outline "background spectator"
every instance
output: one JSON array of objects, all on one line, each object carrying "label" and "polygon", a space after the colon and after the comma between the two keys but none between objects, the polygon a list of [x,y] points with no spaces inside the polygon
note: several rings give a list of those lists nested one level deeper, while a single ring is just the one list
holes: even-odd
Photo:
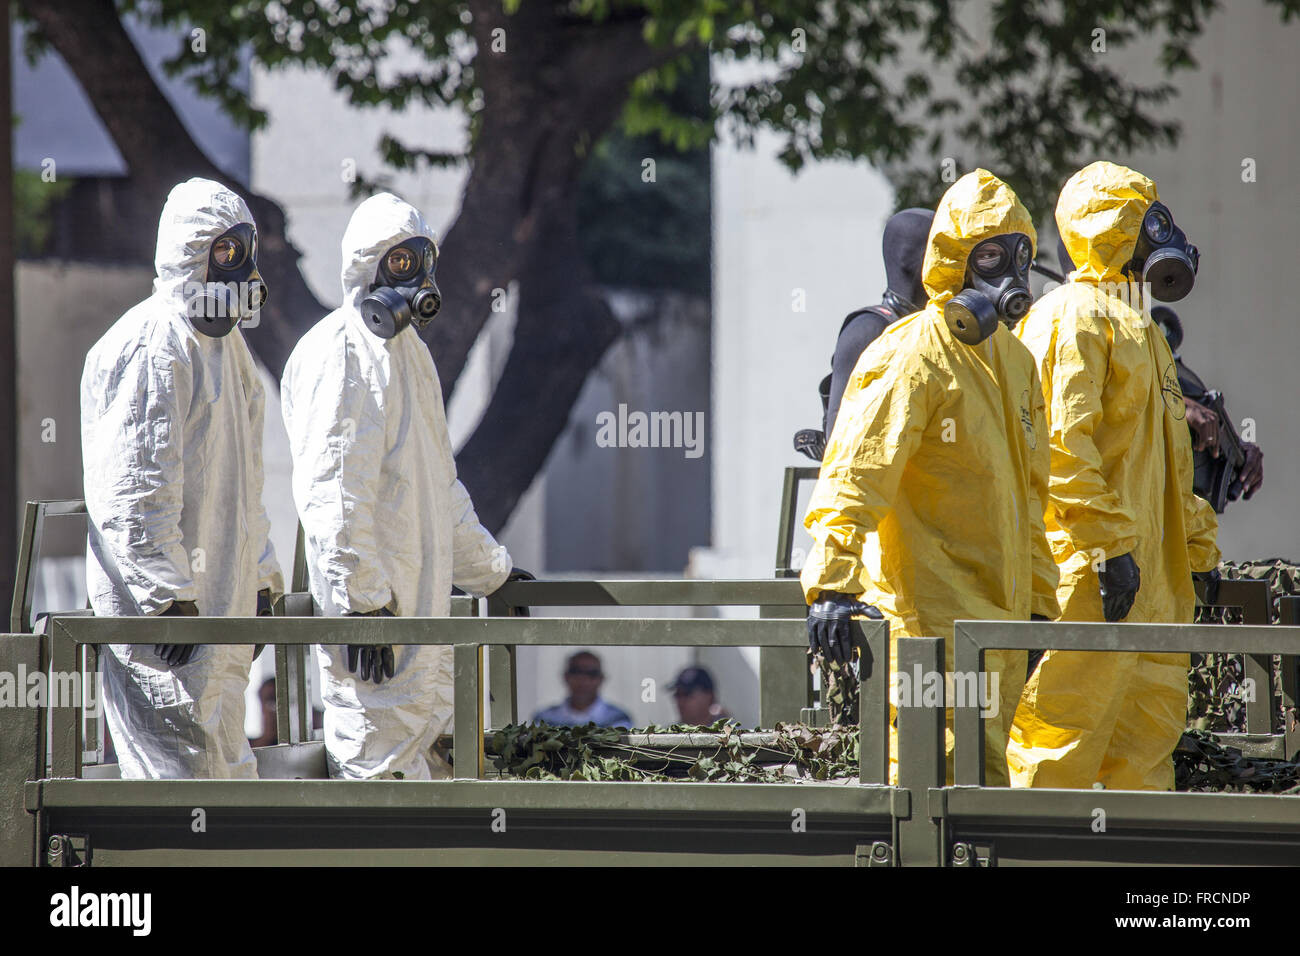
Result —
[{"label": "background spectator", "polygon": [[602,726],[631,727],[633,722],[626,712],[600,698],[599,691],[604,679],[600,658],[590,652],[582,651],[569,656],[563,677],[568,689],[568,696],[563,703],[538,711],[532,721],[557,725],[572,726],[592,723]]},{"label": "background spectator", "polygon": [[259,688],[258,695],[261,704],[262,726],[260,735],[256,738],[250,738],[250,747],[263,747],[278,744],[276,704],[276,683],[273,677],[265,680]]},{"label": "background spectator", "polygon": [[681,723],[704,726],[711,725],[719,720],[734,718],[717,701],[714,681],[710,673],[702,667],[692,666],[683,669],[669,686],[678,710]]}]

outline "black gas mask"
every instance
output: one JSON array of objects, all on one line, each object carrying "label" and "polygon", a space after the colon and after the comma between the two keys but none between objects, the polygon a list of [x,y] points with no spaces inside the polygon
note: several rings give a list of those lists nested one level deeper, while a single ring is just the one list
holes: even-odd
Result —
[{"label": "black gas mask", "polygon": [[1189,243],[1184,232],[1175,225],[1169,209],[1158,201],[1151,204],[1144,216],[1132,259],[1125,269],[1128,273],[1138,276],[1149,285],[1152,297],[1163,302],[1174,302],[1182,299],[1192,290],[1199,263],[1199,253],[1196,247]]},{"label": "black gas mask", "polygon": [[1032,243],[1026,234],[1015,233],[988,238],[976,245],[968,258],[965,287],[945,304],[944,316],[950,330],[957,339],[969,345],[977,345],[993,334],[999,320],[1012,327],[1026,315],[1034,301],[1029,286],[1029,268],[1032,257]]},{"label": "black gas mask", "polygon": [[382,338],[392,338],[412,323],[422,330],[441,308],[440,293],[434,281],[437,258],[437,246],[427,237],[417,236],[405,240],[389,249],[382,258],[369,294],[361,301],[360,310],[367,327]]},{"label": "black gas mask", "polygon": [[214,240],[210,247],[204,282],[186,301],[187,316],[196,330],[213,337],[224,337],[242,320],[250,317],[262,308],[268,297],[267,289],[257,269],[257,240],[255,227],[250,223],[238,223]]}]

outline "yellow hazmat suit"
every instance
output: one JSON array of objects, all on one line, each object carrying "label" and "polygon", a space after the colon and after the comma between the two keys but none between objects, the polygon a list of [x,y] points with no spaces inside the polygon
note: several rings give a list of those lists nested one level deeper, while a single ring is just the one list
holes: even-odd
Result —
[{"label": "yellow hazmat suit", "polygon": [[[1193,464],[1184,404],[1173,359],[1161,329],[1142,314],[1142,290],[1120,272],[1132,256],[1144,213],[1157,196],[1154,182],[1134,170],[1100,161],[1076,173],[1063,187],[1055,217],[1070,257],[1080,266],[1067,283],[1037,301],[1016,332],[1037,359],[1048,410],[1051,456],[1051,484],[1045,523],[1061,576],[1059,596],[1064,621],[1104,621],[1096,567],[1099,560],[1131,554],[1140,569],[1140,587],[1126,622],[1192,622],[1195,602],[1191,572],[1213,569],[1219,560],[1214,511],[1192,491]],[[1028,684],[1007,748],[1014,785],[1064,788],[1171,789],[1174,782],[1171,754],[1185,725],[1187,655],[1049,651]]]},{"label": "yellow hazmat suit", "polygon": [[[938,205],[923,266],[923,281],[929,300],[925,309],[891,325],[861,356],[844,394],[804,523],[815,541],[800,578],[810,605],[823,590],[852,594],[882,610],[891,627],[891,636],[938,636],[946,639],[946,669],[953,670],[951,636],[955,619],[1029,620],[1031,613],[1057,617],[1057,575],[1042,524],[1048,469],[1044,406],[1032,356],[1000,322],[991,337],[973,347],[955,339],[944,321],[943,306],[964,286],[968,255],[979,242],[994,236],[1020,232],[1035,240],[1031,218],[1010,187],[987,171],[978,169],[955,182]],[[986,780],[992,785],[1006,785],[1005,737],[1025,680],[1026,653],[994,650],[986,655],[987,672],[999,675],[995,695],[990,678],[986,728]],[[950,709],[948,749],[952,749]]]}]

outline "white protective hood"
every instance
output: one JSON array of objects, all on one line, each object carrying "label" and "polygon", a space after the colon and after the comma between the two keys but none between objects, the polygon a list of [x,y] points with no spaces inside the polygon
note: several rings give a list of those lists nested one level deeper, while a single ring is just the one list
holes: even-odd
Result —
[{"label": "white protective hood", "polygon": [[[242,199],[216,182],[193,178],[172,189],[160,218],[154,294],[121,317],[88,352],[81,384],[82,442],[85,494],[89,518],[88,591],[96,615],[153,615],[177,601],[193,601],[204,616],[252,616],[259,590],[284,591],[263,505],[262,441],[264,393],[254,362],[238,327],[220,339],[196,333],[185,316],[184,284],[202,280],[210,242],[232,226],[252,219]],[[125,777],[213,777],[254,775],[253,759],[243,735],[243,694],[252,646],[213,645],[201,647],[187,665],[169,669],[148,646],[113,645],[104,660],[108,721]]]},{"label": "white protective hood", "polygon": [[[453,584],[477,596],[492,592],[504,582],[512,567],[508,554],[479,523],[467,491],[457,478],[439,380],[428,350],[412,326],[386,340],[367,329],[358,311],[386,251],[404,239],[434,234],[418,211],[392,194],[379,194],[362,202],[353,214],[342,241],[344,306],[326,316],[303,337],[288,361],[282,385],[282,407],[294,461],[294,497],[305,533],[312,594],[325,616],[386,609],[399,616],[446,616]],[[437,734],[451,727],[451,648],[414,646],[397,648],[395,677],[377,686],[347,671],[343,647],[320,647],[322,694],[326,707],[326,738],[332,772],[337,776],[427,778],[442,771],[426,755]]]},{"label": "white protective hood", "polygon": [[180,304],[182,316],[185,285],[204,282],[210,244],[219,236],[234,225],[254,222],[251,213],[243,199],[227,188],[210,180],[193,178],[172,188],[160,217],[155,257],[156,277],[154,283],[154,294]]}]

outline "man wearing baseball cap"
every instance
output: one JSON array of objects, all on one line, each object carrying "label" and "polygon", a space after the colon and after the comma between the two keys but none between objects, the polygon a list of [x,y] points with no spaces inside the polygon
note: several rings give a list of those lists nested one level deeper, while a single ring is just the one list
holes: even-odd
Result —
[{"label": "man wearing baseball cap", "polygon": [[717,701],[714,681],[710,673],[702,667],[691,666],[683,669],[669,686],[674,695],[674,700],[678,708],[680,723],[702,726],[709,726],[721,720],[734,720],[731,716]]}]

